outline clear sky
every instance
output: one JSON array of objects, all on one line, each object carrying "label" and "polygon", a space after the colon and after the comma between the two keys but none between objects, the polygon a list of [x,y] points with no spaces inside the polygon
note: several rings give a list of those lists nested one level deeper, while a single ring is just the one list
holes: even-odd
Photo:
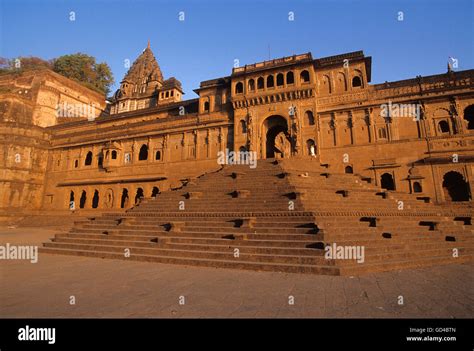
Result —
[{"label": "clear sky", "polygon": [[[0,56],[11,58],[22,56],[37,56],[48,59],[71,53],[82,52],[96,57],[99,62],[106,61],[112,69],[116,82],[115,89],[127,70],[123,63],[128,59],[133,62],[150,41],[165,78],[174,76],[182,82],[187,99],[195,97],[194,91],[201,81],[229,75],[236,59],[242,65],[310,51],[314,58],[361,50],[372,57],[372,82],[377,83],[445,72],[449,55],[458,60],[459,70],[474,68],[474,0],[290,0],[243,0],[237,1],[215,0],[149,0],[104,0],[100,1],[82,0],[0,0]],[[179,11],[184,11],[184,21],[179,20]],[[75,12],[75,21],[70,20],[70,11]],[[289,20],[289,11],[294,12],[294,21]],[[403,20],[399,21],[399,11],[403,12]]]}]

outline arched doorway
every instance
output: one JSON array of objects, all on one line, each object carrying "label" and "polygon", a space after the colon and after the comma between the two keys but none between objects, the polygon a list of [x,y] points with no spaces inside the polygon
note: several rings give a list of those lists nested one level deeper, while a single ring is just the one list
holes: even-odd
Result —
[{"label": "arched doorway", "polygon": [[81,195],[80,202],[80,208],[84,208],[86,203],[87,195],[85,190],[83,190]]},{"label": "arched doorway", "polygon": [[[265,148],[262,153],[266,158],[272,158],[276,156],[276,154],[280,154],[281,156],[288,157],[291,150],[290,142],[288,138],[288,126],[287,122],[285,118],[281,116],[269,116],[263,123],[263,134],[266,137]],[[278,135],[279,139],[277,142],[279,145],[278,149],[276,146],[276,141]],[[279,150],[284,149],[286,150]]]},{"label": "arched doorway", "polygon": [[96,190],[95,189],[94,194],[92,201],[92,208],[98,208],[99,202],[99,192],[100,191]]},{"label": "arched doorway", "polygon": [[353,167],[349,165],[345,167],[345,173],[348,174],[353,174]]},{"label": "arched doorway", "polygon": [[75,208],[75,196],[74,191],[70,191],[69,205],[69,209],[74,210]]},{"label": "arched doorway", "polygon": [[155,186],[156,187],[153,187],[151,195],[151,197],[156,197],[159,193],[159,188]]},{"label": "arched doorway", "polygon": [[469,185],[464,179],[463,175],[458,172],[454,171],[450,171],[445,174],[443,178],[443,187],[445,194],[446,200],[451,201],[469,201],[470,196],[469,193]]},{"label": "arched doorway", "polygon": [[466,107],[464,111],[464,119],[467,123],[467,129],[469,130],[473,130],[474,128],[474,105],[469,105],[471,106]]},{"label": "arched doorway", "polygon": [[389,173],[383,173],[381,177],[381,187],[387,190],[395,190],[395,186],[394,182],[393,175]]},{"label": "arched doorway", "polygon": [[306,142],[306,150],[308,155],[311,156],[316,156],[316,147],[315,143],[313,139],[308,139]]},{"label": "arched doorway", "polygon": [[135,204],[138,204],[139,203],[140,199],[144,197],[144,193],[142,188],[138,188],[136,192],[135,200]]},{"label": "arched doorway", "polygon": [[121,203],[120,207],[122,208],[126,208],[128,206],[128,202],[129,198],[128,195],[128,191],[127,189],[123,189],[121,199]]}]

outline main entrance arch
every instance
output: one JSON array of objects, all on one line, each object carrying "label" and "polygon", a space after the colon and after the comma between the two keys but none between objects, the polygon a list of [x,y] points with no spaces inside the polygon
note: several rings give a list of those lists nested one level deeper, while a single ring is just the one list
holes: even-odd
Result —
[{"label": "main entrance arch", "polygon": [[265,136],[265,143],[262,143],[264,150],[262,150],[262,155],[266,158],[273,158],[278,154],[282,156],[288,157],[291,150],[290,142],[288,138],[288,125],[287,120],[283,117],[278,115],[267,117],[263,123],[263,133],[261,134]]},{"label": "main entrance arch", "polygon": [[443,180],[443,184],[442,184],[445,194],[446,199],[449,201],[469,201],[470,197],[469,192],[469,187],[468,183],[464,179],[463,175],[458,172],[454,171],[449,171],[444,175]]}]

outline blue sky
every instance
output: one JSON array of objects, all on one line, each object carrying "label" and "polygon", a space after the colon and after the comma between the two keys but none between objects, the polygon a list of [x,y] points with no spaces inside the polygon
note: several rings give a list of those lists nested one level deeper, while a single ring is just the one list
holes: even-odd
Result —
[{"label": "blue sky", "polygon": [[[448,56],[458,59],[460,69],[474,69],[474,17],[473,0],[351,0],[252,0],[229,1],[223,0],[154,0],[112,0],[102,1],[80,0],[0,0],[0,57],[37,56],[48,59],[76,52],[86,53],[108,63],[114,74],[117,86],[127,70],[124,65],[126,59],[134,61],[146,46],[148,38],[166,79],[173,76],[182,81],[186,99],[196,97],[192,89],[199,87],[200,81],[230,75],[235,58],[243,65],[273,58],[311,51],[314,58],[361,50],[372,57],[372,82],[377,83],[445,72]],[[75,11],[75,21],[69,21],[70,11]],[[185,21],[179,21],[179,11],[184,11]],[[294,12],[294,21],[287,20],[289,11]],[[403,11],[403,21],[398,21],[398,12]]]}]

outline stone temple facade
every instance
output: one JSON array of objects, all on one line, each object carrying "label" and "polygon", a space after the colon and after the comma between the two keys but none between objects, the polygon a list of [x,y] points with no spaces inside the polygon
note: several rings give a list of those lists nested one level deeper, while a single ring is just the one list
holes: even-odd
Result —
[{"label": "stone temple facade", "polygon": [[0,155],[0,219],[6,221],[34,214],[85,214],[123,211],[133,207],[139,201],[182,186],[191,179],[220,168],[217,159],[219,151],[254,151],[259,159],[275,158],[316,160],[330,171],[357,175],[371,184],[398,193],[405,193],[427,202],[471,209],[474,184],[474,70],[452,71],[436,75],[370,85],[372,60],[360,51],[315,59],[310,52],[233,68],[230,75],[201,82],[196,98],[184,100],[181,84],[175,77],[165,78],[149,45],[130,68],[113,97],[108,102],[98,94],[48,70],[0,76],[0,126],[3,151]]}]

